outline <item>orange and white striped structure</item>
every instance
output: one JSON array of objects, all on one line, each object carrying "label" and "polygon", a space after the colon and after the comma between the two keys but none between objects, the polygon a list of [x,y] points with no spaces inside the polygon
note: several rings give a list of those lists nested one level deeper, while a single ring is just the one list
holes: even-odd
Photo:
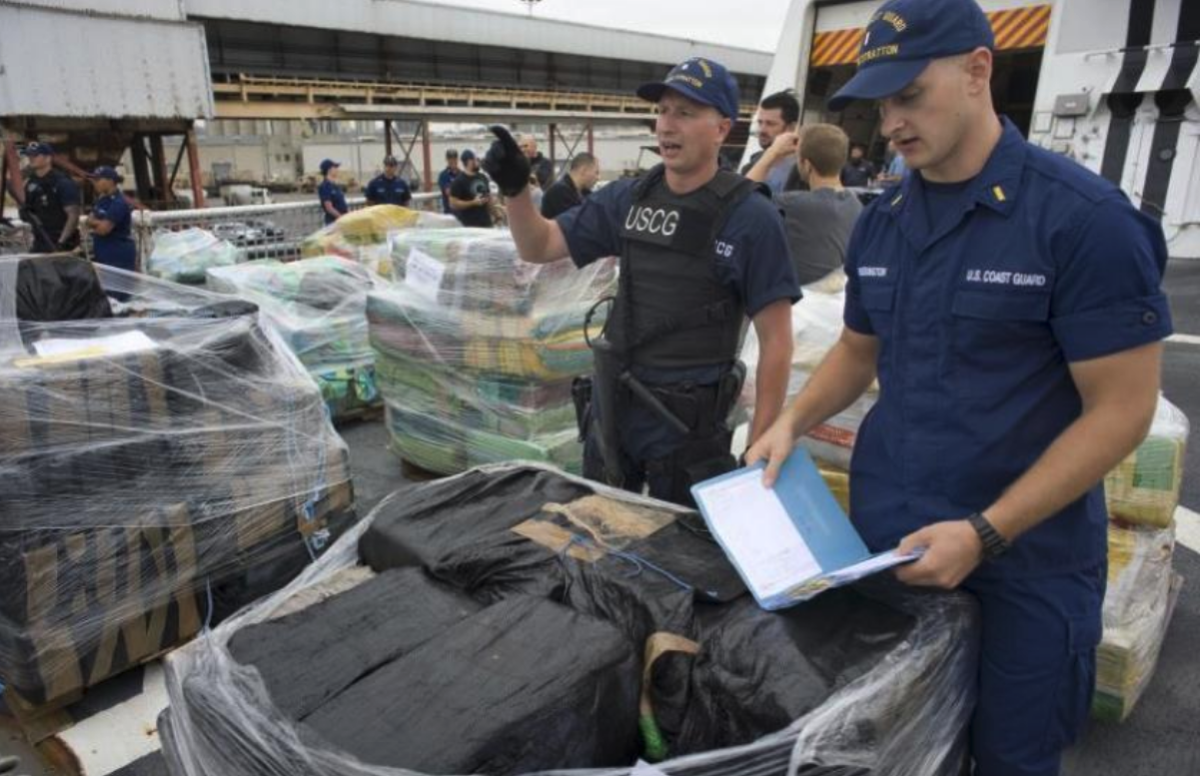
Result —
[{"label": "orange and white striped structure", "polygon": [[[1045,46],[1050,23],[1052,6],[1047,3],[987,13],[994,32],[997,50],[1015,50]],[[814,67],[824,67],[854,64],[864,32],[863,27],[816,32],[811,51],[810,63]]]}]

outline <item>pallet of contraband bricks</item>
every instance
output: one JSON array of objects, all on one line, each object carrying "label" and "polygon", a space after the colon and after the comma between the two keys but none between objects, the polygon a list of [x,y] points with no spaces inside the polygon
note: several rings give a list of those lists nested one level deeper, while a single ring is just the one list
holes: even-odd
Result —
[{"label": "pallet of contraband bricks", "polygon": [[[0,565],[0,674],[10,706],[28,723],[77,699],[83,690],[190,638],[206,623],[287,582],[319,549],[355,519],[347,451],[326,420],[320,393],[293,358],[282,356],[277,341],[261,331],[253,315],[220,319],[49,323],[25,327],[24,353],[0,355]],[[31,723],[26,730],[35,739],[53,731]]]}]

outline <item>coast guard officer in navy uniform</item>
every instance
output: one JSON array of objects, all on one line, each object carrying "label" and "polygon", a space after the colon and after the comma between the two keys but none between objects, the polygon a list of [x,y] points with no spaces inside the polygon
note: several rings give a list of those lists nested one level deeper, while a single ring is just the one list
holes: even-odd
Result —
[{"label": "coast guard officer in navy uniform", "polygon": [[1173,329],[1161,286],[1167,251],[1159,224],[1134,209],[1120,190],[1073,161],[1029,144],[992,106],[993,33],[975,0],[891,0],[870,19],[860,51],[857,73],[829,103],[837,111],[854,99],[878,100],[883,130],[913,172],[866,208],[848,246],[844,333],[792,406],[747,454],[748,461],[769,459],[768,483],[799,436],[850,404],[878,377],[880,397],[859,431],[851,465],[851,518],[872,550],[927,548],[922,558],[896,572],[907,584],[966,590],[979,599],[982,622],[977,705],[969,730],[976,776],[1050,776],[1059,772],[1061,751],[1077,737],[1088,715],[1094,684],[1106,574],[1106,514],[1102,477],[1140,444],[1152,421],[1159,387],[1162,341]]},{"label": "coast guard officer in navy uniform", "polygon": [[112,166],[100,166],[93,171],[94,186],[98,196],[94,203],[89,223],[93,238],[93,255],[96,262],[132,272],[136,270],[136,246],[131,234],[131,210],[119,186],[123,179]]},{"label": "coast guard officer in navy uniform", "polygon": [[399,162],[395,156],[389,155],[384,158],[384,172],[371,180],[365,191],[365,195],[368,205],[374,205],[387,204],[408,207],[412,200],[412,194],[408,183],[399,174]]}]

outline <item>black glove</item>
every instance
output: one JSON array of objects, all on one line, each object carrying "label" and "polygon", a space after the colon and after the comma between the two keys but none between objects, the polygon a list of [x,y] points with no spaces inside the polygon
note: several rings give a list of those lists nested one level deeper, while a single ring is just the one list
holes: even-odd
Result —
[{"label": "black glove", "polygon": [[530,162],[507,129],[499,125],[494,125],[489,128],[499,138],[491,144],[484,158],[482,166],[485,171],[497,184],[502,194],[509,198],[521,193],[528,185],[531,169]]}]

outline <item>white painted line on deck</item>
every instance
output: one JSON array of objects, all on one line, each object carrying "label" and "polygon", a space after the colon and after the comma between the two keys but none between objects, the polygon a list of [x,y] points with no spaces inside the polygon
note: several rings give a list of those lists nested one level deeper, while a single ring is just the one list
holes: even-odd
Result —
[{"label": "white painted line on deck", "polygon": [[1167,341],[1172,343],[1192,345],[1200,345],[1200,335],[1182,334],[1175,334],[1168,337]]},{"label": "white painted line on deck", "polygon": [[1200,554],[1200,514],[1180,505],[1175,512],[1176,532],[1176,540],[1193,551]]}]

